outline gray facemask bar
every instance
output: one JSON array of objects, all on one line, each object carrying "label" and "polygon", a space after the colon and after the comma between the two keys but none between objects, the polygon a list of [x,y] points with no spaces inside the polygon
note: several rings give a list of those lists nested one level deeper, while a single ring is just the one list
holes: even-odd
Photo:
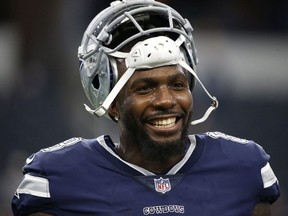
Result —
[{"label": "gray facemask bar", "polygon": [[[158,59],[154,60],[152,67],[149,63],[143,67],[142,65],[133,67],[126,63],[128,69],[126,71],[116,84],[107,97],[101,106],[94,110],[90,109],[86,104],[85,106],[86,110],[90,113],[100,117],[107,113],[109,107],[112,103],[120,91],[130,78],[137,69],[149,68],[162,67],[160,66],[174,65],[178,64],[184,68],[188,71],[195,77],[202,87],[207,95],[212,101],[212,103],[205,113],[202,118],[192,121],[191,124],[194,125],[204,122],[208,118],[212,111],[218,107],[218,102],[216,98],[210,94],[203,84],[194,71],[183,59],[179,57],[181,55],[177,53],[176,56],[179,59],[172,59],[174,58],[166,60],[165,58],[163,62],[159,62]],[[133,47],[129,53],[119,52],[120,51],[111,52],[111,49],[106,48],[106,54],[118,58],[124,58],[126,61],[129,56],[133,55]],[[174,46],[169,47],[172,48],[178,47],[180,53],[180,48],[181,44],[185,41],[185,37],[181,36],[174,42]],[[143,42],[147,41],[152,39],[151,38],[144,41]],[[137,47],[137,43],[135,46]],[[158,38],[160,37],[155,37]]]},{"label": "gray facemask bar", "polygon": [[[97,52],[103,52],[104,48],[107,54],[112,53],[119,50],[127,44],[142,36],[147,35],[154,33],[161,32],[172,32],[177,33],[186,37],[186,41],[189,41],[190,47],[192,50],[193,66],[197,64],[198,60],[196,56],[197,51],[196,51],[192,34],[193,29],[190,23],[187,19],[183,19],[176,11],[172,14],[171,8],[158,8],[160,7],[154,8],[147,7],[142,8],[137,8],[132,10],[128,12],[124,12],[123,15],[118,17],[100,32],[100,33],[96,38],[93,34],[93,31],[89,30],[95,28],[95,26],[91,26],[85,31],[91,33],[86,35],[87,37],[83,43],[83,45],[79,47],[78,52],[79,59],[83,61],[88,58]],[[104,47],[99,48],[99,41],[106,43],[111,40],[109,32],[114,28],[116,24],[121,22],[126,19],[130,19],[138,30],[139,32],[125,40],[112,50],[108,51],[108,49]],[[169,27],[157,27],[152,29],[144,30],[142,28],[135,19],[132,15],[139,13],[145,12],[149,11],[150,12],[154,10],[157,12],[161,12],[166,13],[169,19]],[[179,20],[180,20],[184,28],[188,32],[175,28],[172,18],[174,16]],[[88,53],[84,54],[83,47],[87,46],[88,40],[89,39],[94,42],[98,46],[94,46],[92,50],[88,49]],[[99,59],[96,63],[95,69],[97,68],[99,63]],[[160,3],[156,3],[154,4],[163,5]]]}]

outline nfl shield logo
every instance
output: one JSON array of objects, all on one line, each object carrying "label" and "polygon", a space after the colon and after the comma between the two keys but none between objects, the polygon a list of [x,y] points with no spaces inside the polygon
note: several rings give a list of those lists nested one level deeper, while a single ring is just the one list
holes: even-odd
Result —
[{"label": "nfl shield logo", "polygon": [[155,189],[156,191],[164,194],[165,193],[171,190],[171,186],[170,182],[168,178],[164,179],[161,177],[158,179],[154,179],[154,183]]}]

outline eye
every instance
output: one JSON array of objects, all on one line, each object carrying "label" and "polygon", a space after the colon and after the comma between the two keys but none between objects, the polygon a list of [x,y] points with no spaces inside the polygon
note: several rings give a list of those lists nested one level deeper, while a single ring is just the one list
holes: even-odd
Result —
[{"label": "eye", "polygon": [[188,87],[188,83],[180,81],[176,81],[174,82],[170,85],[171,90],[172,89],[178,90],[187,89]]},{"label": "eye", "polygon": [[153,91],[153,87],[149,85],[143,85],[141,86],[140,86],[135,89],[135,93],[142,95],[148,94]]}]

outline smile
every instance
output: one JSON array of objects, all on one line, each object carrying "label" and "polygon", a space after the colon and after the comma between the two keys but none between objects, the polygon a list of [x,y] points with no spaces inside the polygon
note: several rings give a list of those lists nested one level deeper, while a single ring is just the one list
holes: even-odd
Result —
[{"label": "smile", "polygon": [[174,126],[176,122],[176,117],[171,117],[173,118],[162,119],[152,120],[154,121],[150,122],[154,127],[162,128],[166,128]]}]

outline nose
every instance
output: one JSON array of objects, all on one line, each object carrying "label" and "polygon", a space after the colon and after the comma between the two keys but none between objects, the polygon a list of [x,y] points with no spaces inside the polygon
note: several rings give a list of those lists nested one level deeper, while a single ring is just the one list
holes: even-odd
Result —
[{"label": "nose", "polygon": [[176,105],[176,100],[175,96],[171,91],[166,85],[162,85],[164,86],[160,86],[155,93],[154,97],[152,101],[152,104],[156,107],[163,109],[167,109],[171,108]]}]

